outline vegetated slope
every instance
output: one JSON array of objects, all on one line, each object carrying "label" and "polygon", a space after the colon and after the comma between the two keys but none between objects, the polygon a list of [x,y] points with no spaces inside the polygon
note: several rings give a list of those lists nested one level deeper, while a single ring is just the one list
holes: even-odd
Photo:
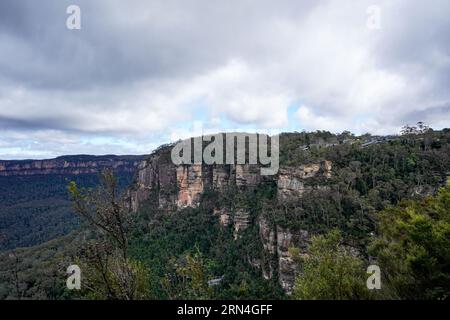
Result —
[{"label": "vegetated slope", "polygon": [[45,300],[52,299],[68,299],[73,298],[71,292],[66,289],[65,282],[67,275],[66,271],[68,266],[72,264],[76,261],[76,257],[82,245],[87,243],[92,237],[90,233],[85,231],[75,230],[68,234],[49,241],[45,243],[28,248],[22,248],[12,251],[0,252],[0,300],[11,299],[41,299]]},{"label": "vegetated slope", "polygon": [[94,187],[98,182],[98,172],[104,168],[113,168],[119,178],[122,189],[128,186],[132,179],[137,161],[142,158],[138,156],[97,156],[70,156],[47,160],[0,161],[0,250],[33,246],[66,234],[79,227],[78,218],[73,213],[67,190],[68,183],[72,180],[85,187]]},{"label": "vegetated slope", "polygon": [[170,261],[182,261],[186,254],[202,253],[205,274],[211,279],[221,279],[220,284],[214,287],[213,298],[283,297],[280,288],[289,294],[301,267],[292,260],[290,248],[294,247],[307,254],[312,235],[326,233],[333,229],[339,229],[344,237],[344,243],[352,253],[368,261],[367,246],[376,232],[375,213],[404,199],[415,199],[434,194],[450,175],[450,131],[444,130],[415,135],[386,137],[356,136],[346,133],[337,136],[327,132],[283,134],[280,138],[281,152],[281,166],[279,174],[269,182],[256,177],[258,171],[248,166],[187,166],[175,168],[167,160],[166,149],[161,150],[140,166],[139,180],[130,194],[130,206],[142,217],[140,229],[136,230],[135,257],[146,262],[150,270],[156,273],[154,283],[168,283],[175,287],[174,291],[160,290],[161,297],[182,296],[197,297],[190,290],[177,287],[177,273]]},{"label": "vegetated slope", "polygon": [[[131,256],[144,264],[150,274],[149,290],[154,298],[220,298],[224,299],[261,298],[283,298],[290,292],[301,267],[292,260],[290,248],[297,248],[297,253],[307,254],[311,237],[317,234],[324,234],[333,229],[339,229],[350,252],[368,262],[367,247],[377,230],[376,213],[404,199],[420,199],[435,193],[450,175],[450,130],[445,130],[416,135],[389,137],[354,136],[349,133],[336,135],[326,132],[282,134],[280,138],[281,154],[281,167],[278,175],[268,180],[257,178],[257,171],[250,167],[194,166],[175,167],[170,161],[170,147],[161,148],[140,164],[135,183],[128,193],[128,202],[137,218],[131,239]],[[36,275],[37,279],[30,277],[21,293],[25,297],[39,298],[38,292],[49,292],[48,285],[42,278],[46,275]],[[21,267],[38,253],[45,255],[45,246],[22,250]],[[59,257],[53,256],[47,263],[59,266],[58,273],[65,268],[71,254],[62,252]],[[194,283],[185,272],[195,272],[202,275],[196,281],[202,282],[212,280],[215,285],[204,291],[205,283]],[[55,298],[68,297],[61,280],[61,286]],[[0,261],[0,269],[7,270],[11,267]],[[15,296],[7,288],[3,296]],[[23,268],[25,274],[30,274],[30,266]]]}]

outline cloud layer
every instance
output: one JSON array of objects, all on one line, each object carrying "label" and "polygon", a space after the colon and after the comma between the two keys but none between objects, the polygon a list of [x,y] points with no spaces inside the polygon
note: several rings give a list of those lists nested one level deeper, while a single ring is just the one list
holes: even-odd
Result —
[{"label": "cloud layer", "polygon": [[[436,128],[448,127],[450,123],[450,19],[450,2],[437,0],[430,4],[420,0],[338,1],[329,0],[291,1],[191,1],[97,0],[59,1],[5,0],[0,3],[0,158],[39,158],[71,153],[148,153],[159,144],[181,136],[196,121],[201,121],[211,130],[219,131],[237,127],[282,130],[318,130],[393,133],[402,125],[422,120]],[[76,3],[81,9],[81,30],[67,30],[66,7]],[[380,30],[367,27],[367,8],[375,4],[380,10]]]}]

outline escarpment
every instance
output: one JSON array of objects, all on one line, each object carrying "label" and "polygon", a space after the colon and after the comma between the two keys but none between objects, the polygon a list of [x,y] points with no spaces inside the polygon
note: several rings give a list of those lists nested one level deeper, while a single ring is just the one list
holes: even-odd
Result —
[{"label": "escarpment", "polygon": [[[157,151],[139,164],[134,185],[128,192],[128,202],[131,209],[135,212],[153,195],[152,201],[156,201],[160,210],[175,211],[187,208],[197,208],[201,203],[203,194],[207,191],[211,191],[221,194],[231,190],[236,194],[244,195],[246,191],[255,189],[266,183],[272,183],[276,188],[276,202],[280,203],[301,198],[309,190],[315,187],[316,183],[330,178],[332,174],[332,163],[328,161],[321,161],[307,164],[296,167],[281,167],[277,175],[271,176],[261,176],[259,165],[207,165],[203,164],[183,165],[176,165],[172,163],[170,156],[170,146]],[[218,205],[211,214],[215,216],[222,229],[230,229],[230,233],[235,241],[243,238],[248,228],[255,226],[259,231],[259,237],[263,250],[262,256],[249,257],[249,263],[254,267],[259,269],[265,279],[277,279],[284,291],[288,293],[292,292],[295,278],[300,268],[291,255],[289,248],[294,247],[299,249],[301,254],[307,254],[310,237],[308,230],[291,229],[269,221],[261,212],[257,217],[253,216],[250,208],[234,203],[231,205]]]},{"label": "escarpment", "polygon": [[71,174],[75,175],[97,173],[103,169],[110,168],[118,171],[131,173],[135,171],[138,164],[143,158],[143,156],[101,156],[79,155],[77,156],[66,156],[45,160],[0,160],[0,176],[6,177],[15,176],[29,176],[55,174]]},{"label": "escarpment", "polygon": [[278,270],[277,274],[278,280],[283,290],[289,294],[292,292],[296,277],[300,270],[300,266],[295,262],[291,253],[290,249],[294,247],[298,249],[300,255],[306,255],[308,251],[308,247],[310,243],[311,236],[307,230],[294,230],[278,225],[271,225],[265,216],[260,216],[258,220],[259,228],[259,234],[264,250],[263,258],[266,262],[261,265],[262,273],[265,279],[272,279],[274,276],[274,270]]},{"label": "escarpment", "polygon": [[309,164],[296,167],[286,167],[280,169],[277,180],[278,196],[279,201],[287,200],[302,196],[305,191],[312,189],[312,186],[308,186],[304,183],[313,178],[318,177],[327,178],[331,178],[331,173],[332,165],[330,161],[321,161],[323,162]]},{"label": "escarpment", "polygon": [[200,204],[201,196],[206,190],[211,190],[219,192],[226,191],[230,186],[242,190],[255,187],[264,182],[273,181],[273,177],[260,175],[260,167],[257,165],[241,164],[231,165],[205,165],[207,164],[177,165],[173,164],[170,157],[170,146],[157,151],[147,159],[140,162],[138,166],[135,182],[128,192],[128,203],[132,211],[136,212],[145,200],[149,198],[152,192],[158,194],[157,199],[159,208],[164,209],[180,209],[188,207],[196,207]]}]

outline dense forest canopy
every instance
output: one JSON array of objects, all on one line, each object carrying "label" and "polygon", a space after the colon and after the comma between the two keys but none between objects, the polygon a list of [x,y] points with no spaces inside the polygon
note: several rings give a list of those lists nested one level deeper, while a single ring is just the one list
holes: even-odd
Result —
[{"label": "dense forest canopy", "polygon": [[[108,182],[97,193],[84,188],[78,180],[71,187],[72,198],[84,216],[89,215],[96,222],[64,237],[36,247],[5,253],[1,260],[0,298],[28,298],[161,299],[283,299],[287,298],[310,299],[409,299],[413,298],[444,299],[449,296],[449,219],[450,215],[449,188],[445,186],[450,175],[450,129],[436,131],[423,127],[405,128],[402,135],[385,137],[367,135],[355,136],[349,132],[336,135],[328,132],[302,133],[285,133],[280,136],[280,167],[294,167],[326,160],[333,163],[331,178],[315,177],[304,182],[308,187],[302,197],[276,201],[276,183],[267,183],[249,190],[205,191],[198,207],[169,212],[161,209],[156,203],[157,194],[151,194],[136,214],[131,216],[114,205],[111,209],[103,202],[108,194]],[[283,292],[276,275],[277,267],[261,240],[259,223],[261,218],[266,219],[270,227],[293,231],[305,231],[313,235],[310,246],[311,259],[301,253],[297,258],[303,268],[298,274],[293,296]],[[232,229],[221,226],[213,210],[218,207],[233,207],[246,208],[251,224],[240,237],[234,237]],[[75,260],[83,265],[90,285],[79,293],[65,290],[65,265]],[[384,289],[375,293],[366,291],[362,270],[374,261],[380,265],[383,275]],[[331,288],[336,278],[321,271],[331,267],[342,272],[350,284],[341,291],[323,295],[323,288]],[[96,220],[100,211],[94,209],[100,208],[112,216],[125,218],[126,224],[116,224],[112,227],[98,225],[108,220]],[[272,278],[265,279],[258,264],[274,266]],[[113,268],[102,277],[97,264],[102,261]],[[124,271],[133,286],[125,286],[120,280]],[[126,235],[126,241],[118,241],[117,230]],[[118,176],[119,184],[129,182]]]},{"label": "dense forest canopy", "polygon": [[[12,176],[0,177],[0,234],[3,238],[0,242],[0,251],[20,247],[28,247],[46,242],[55,238],[66,235],[79,227],[79,218],[74,214],[67,190],[68,181],[75,181],[86,188],[98,186],[98,173],[90,174],[57,174],[22,176]],[[133,173],[123,172],[117,172],[122,190],[132,182]]]}]

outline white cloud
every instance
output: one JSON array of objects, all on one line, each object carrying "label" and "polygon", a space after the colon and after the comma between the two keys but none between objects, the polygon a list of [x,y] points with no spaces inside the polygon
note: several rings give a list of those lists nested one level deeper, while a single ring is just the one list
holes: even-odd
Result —
[{"label": "white cloud", "polygon": [[[289,127],[297,129],[386,133],[396,132],[403,123],[426,119],[431,126],[442,127],[450,123],[449,106],[450,59],[448,42],[450,5],[446,0],[437,0],[433,5],[418,1],[403,0],[321,1],[285,1],[281,3],[270,1],[237,1],[221,5],[199,0],[189,4],[181,1],[134,1],[130,3],[101,1],[91,2],[79,0],[84,15],[83,28],[79,33],[71,33],[59,27],[57,13],[64,5],[45,1],[35,10],[25,10],[21,4],[13,3],[0,8],[0,89],[0,125],[10,132],[0,142],[10,144],[10,138],[27,154],[45,146],[52,154],[68,152],[124,152],[137,153],[156,144],[184,136],[194,121],[204,121],[209,130],[221,131],[238,126],[279,130]],[[378,32],[366,28],[367,7],[374,4],[381,8],[382,28]],[[105,137],[105,147],[91,146],[87,141]],[[288,118],[288,107],[299,106],[293,120]],[[11,132],[33,134],[14,139]],[[35,33],[36,19],[41,27],[40,33]]]}]

